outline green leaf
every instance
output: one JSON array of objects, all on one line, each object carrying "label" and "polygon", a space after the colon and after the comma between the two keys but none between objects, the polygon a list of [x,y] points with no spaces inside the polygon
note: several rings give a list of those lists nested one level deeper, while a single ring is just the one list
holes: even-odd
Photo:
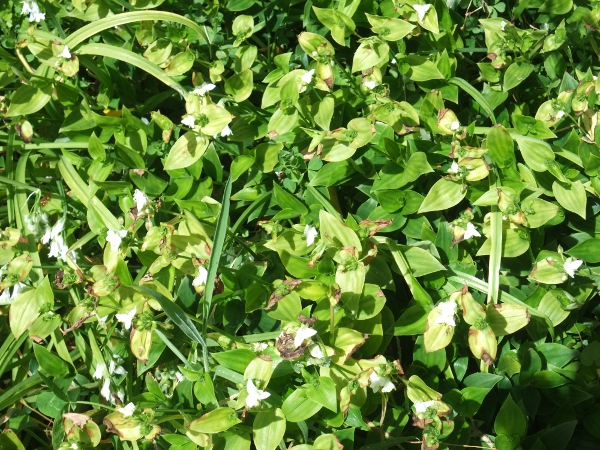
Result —
[{"label": "green leaf", "polygon": [[320,377],[304,385],[306,396],[311,400],[334,412],[337,412],[337,397],[335,384],[331,378],[325,377]]},{"label": "green leaf", "polygon": [[586,192],[580,180],[576,180],[569,183],[560,183],[559,181],[555,181],[552,186],[552,190],[555,197],[559,204],[568,211],[571,211],[578,215],[584,219],[586,218]]},{"label": "green leaf", "polygon": [[527,426],[527,418],[526,416],[514,401],[511,395],[509,394],[499,411],[494,422],[494,427],[497,434],[503,434],[509,436],[515,435],[521,437],[525,435]]},{"label": "green leaf", "polygon": [[174,89],[183,96],[187,92],[181,85],[163,73],[161,69],[147,60],[142,56],[120,47],[98,43],[82,45],[78,50],[78,54],[83,55],[88,55],[103,56],[120,60],[137,67],[158,79],[166,85]]},{"label": "green leaf", "polygon": [[550,166],[554,164],[555,155],[549,144],[539,139],[518,135],[513,135],[518,144],[520,150],[526,164],[532,169],[539,172],[544,172],[548,170]]},{"label": "green leaf", "polygon": [[502,125],[498,125],[491,128],[486,137],[486,144],[488,149],[488,153],[498,167],[501,168],[511,167],[515,164],[516,160],[514,152],[514,142],[508,131],[502,126]]},{"label": "green leaf", "polygon": [[5,115],[7,117],[13,117],[19,115],[26,115],[34,113],[40,110],[47,104],[51,97],[53,90],[52,84],[48,83],[38,83],[37,86],[31,85],[24,85],[18,88],[15,93],[11,96],[11,100],[10,105]]},{"label": "green leaf", "polygon": [[325,241],[331,241],[337,248],[348,247],[355,247],[359,252],[362,248],[362,245],[355,231],[354,231],[333,215],[323,210],[320,210],[319,215],[320,230],[321,238]]},{"label": "green leaf", "polygon": [[418,303],[409,307],[400,317],[396,322],[394,328],[394,336],[405,336],[421,334],[425,331],[427,323],[427,318],[430,311]]},{"label": "green leaf", "polygon": [[262,411],[257,414],[252,427],[254,444],[257,450],[274,450],[278,447],[284,436],[286,428],[286,418],[281,409],[277,408],[275,409],[266,411]]},{"label": "green leaf", "polygon": [[251,69],[247,69],[234,75],[226,80],[225,85],[225,92],[233,96],[234,100],[237,102],[241,102],[249,98],[252,93],[254,87],[253,80],[253,73]]},{"label": "green leaf", "polygon": [[507,68],[504,75],[503,84],[503,90],[506,92],[522,83],[534,70],[534,66],[531,63],[515,61]]},{"label": "green leaf", "polygon": [[219,433],[224,431],[241,422],[233,408],[219,408],[209,412],[189,423],[188,428],[194,432],[207,433]]},{"label": "green leaf", "polygon": [[466,194],[466,189],[461,183],[442,178],[435,183],[431,188],[420,207],[418,213],[421,214],[426,212],[446,210],[460,203]]},{"label": "green leaf", "polygon": [[158,292],[145,286],[130,287],[151,297],[157,301],[167,316],[192,340],[205,346],[204,340],[193,323],[186,314],[177,304]]},{"label": "green leaf", "polygon": [[408,55],[398,60],[398,66],[401,72],[410,79],[417,82],[421,82],[433,80],[440,80],[444,79],[444,75],[439,70],[435,64],[424,56],[412,55]]},{"label": "green leaf", "polygon": [[191,131],[188,131],[176,141],[169,152],[164,164],[164,170],[174,170],[189,167],[197,161],[204,155],[209,143],[208,139],[198,134]]},{"label": "green leaf", "polygon": [[478,104],[482,106],[484,110],[488,113],[494,124],[496,123],[496,119],[493,112],[493,108],[482,94],[464,79],[457,77],[453,77],[448,80],[448,83],[453,84],[459,87],[469,94]]},{"label": "green leaf", "polygon": [[567,254],[574,257],[582,260],[588,263],[596,263],[600,262],[600,239],[592,238],[579,243],[570,249],[566,251]]},{"label": "green leaf", "polygon": [[299,422],[313,417],[323,406],[309,399],[304,388],[296,388],[284,401],[281,409],[287,420],[291,422]]},{"label": "green leaf", "polygon": [[63,377],[69,373],[69,366],[59,357],[50,352],[44,347],[40,345],[34,344],[33,347],[36,358],[40,366],[48,375],[59,378]]},{"label": "green leaf", "polygon": [[382,38],[389,41],[397,41],[408,35],[416,26],[404,20],[392,18],[377,16],[366,13],[364,14],[372,27],[372,31],[378,34]]}]

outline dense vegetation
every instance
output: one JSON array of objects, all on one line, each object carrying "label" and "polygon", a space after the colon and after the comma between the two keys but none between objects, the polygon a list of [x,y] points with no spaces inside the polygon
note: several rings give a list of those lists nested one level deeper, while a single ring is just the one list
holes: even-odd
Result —
[{"label": "dense vegetation", "polygon": [[313,0],[142,0],[0,1],[0,404],[0,449],[156,449],[282,450],[486,448],[536,450],[596,449],[600,434],[600,340],[598,332],[600,263],[600,157],[599,2],[554,0],[491,1]]}]

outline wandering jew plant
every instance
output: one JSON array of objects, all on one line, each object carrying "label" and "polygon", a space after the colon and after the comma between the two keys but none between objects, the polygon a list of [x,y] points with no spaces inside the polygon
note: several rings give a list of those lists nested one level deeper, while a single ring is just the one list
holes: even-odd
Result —
[{"label": "wandering jew plant", "polygon": [[488,448],[502,450],[596,449],[600,438],[600,356],[598,284],[600,280],[600,83],[598,76],[600,5],[592,1],[370,0],[254,0],[6,1],[0,8],[0,449],[348,450]]}]

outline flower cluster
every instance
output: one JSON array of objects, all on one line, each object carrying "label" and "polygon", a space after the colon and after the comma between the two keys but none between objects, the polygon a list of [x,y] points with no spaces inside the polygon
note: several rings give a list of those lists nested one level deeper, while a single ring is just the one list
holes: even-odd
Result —
[{"label": "flower cluster", "polygon": [[34,22],[39,23],[40,21],[45,20],[45,13],[41,13],[39,6],[35,0],[30,0],[25,2],[24,0],[21,13],[23,15],[28,15],[28,22]]}]

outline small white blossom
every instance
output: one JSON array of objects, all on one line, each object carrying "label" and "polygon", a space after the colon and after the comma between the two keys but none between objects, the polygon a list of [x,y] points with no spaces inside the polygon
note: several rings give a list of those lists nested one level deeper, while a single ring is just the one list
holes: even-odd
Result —
[{"label": "small white blossom", "polygon": [[35,0],[23,1],[23,5],[22,9],[21,14],[25,15],[29,14],[28,21],[33,22],[39,23],[41,20],[45,20],[45,13],[41,13],[38,5]]},{"label": "small white blossom", "polygon": [[305,84],[311,84],[315,69],[311,69],[311,70],[304,72],[306,73],[301,76],[301,81]]},{"label": "small white blossom", "polygon": [[422,140],[431,141],[432,138],[430,133],[425,129],[424,128],[420,128],[419,133],[420,131],[420,136]]},{"label": "small white blossom", "polygon": [[313,244],[315,240],[316,236],[318,236],[318,232],[315,227],[309,226],[311,225],[306,225],[303,233],[306,238],[307,245],[309,246]]},{"label": "small white blossom", "polygon": [[[109,373],[112,375],[126,375],[127,371],[120,365],[114,360],[114,359],[110,361],[109,366]],[[117,358],[120,359],[122,358]]]},{"label": "small white blossom", "polygon": [[379,376],[374,370],[369,377],[371,387],[375,393],[380,391],[384,393],[390,392],[395,389],[395,385],[389,378],[385,376]]},{"label": "small white blossom", "polygon": [[470,222],[468,222],[466,226],[466,230],[464,235],[464,239],[468,239],[475,236],[477,237],[481,237],[481,235],[477,230],[474,225]]},{"label": "small white blossom", "polygon": [[12,287],[12,294],[9,287],[5,288],[0,296],[0,305],[7,305],[11,303],[19,294],[23,288],[27,286],[23,283],[19,282]]},{"label": "small white blossom", "polygon": [[208,92],[216,88],[216,85],[209,83],[204,82],[202,85],[196,88],[192,91],[192,93],[200,96],[205,96],[207,92]]},{"label": "small white blossom", "polygon": [[457,305],[455,301],[449,300],[451,301],[441,302],[437,305],[437,309],[439,309],[441,313],[436,319],[436,324],[446,324],[452,326],[456,325],[454,318],[455,313]]},{"label": "small white blossom", "polygon": [[106,241],[110,243],[113,250],[118,250],[121,244],[122,240],[127,234],[127,230],[120,230],[116,231],[112,230],[108,230],[106,237]]},{"label": "small white blossom", "polygon": [[453,174],[458,174],[460,171],[460,167],[456,161],[453,161],[451,166],[447,171],[448,173]]},{"label": "small white blossom", "polygon": [[367,88],[372,90],[373,89],[377,86],[377,83],[373,80],[366,80],[361,84]]},{"label": "small white blossom", "polygon": [[503,20],[502,22],[501,20],[500,26],[502,31],[504,31],[507,24],[507,22]]},{"label": "small white blossom", "polygon": [[394,58],[392,58],[391,62],[392,64],[396,64],[397,62],[398,61]]},{"label": "small white blossom", "polygon": [[137,310],[137,306],[135,306],[129,313],[121,314],[116,314],[115,316],[117,320],[118,321],[124,324],[124,328],[128,330],[131,327],[133,318],[136,314]]},{"label": "small white blossom", "polygon": [[141,213],[148,202],[148,198],[145,193],[138,189],[136,189],[133,194],[133,198],[136,203],[137,210],[139,215]]},{"label": "small white blossom", "polygon": [[313,344],[309,346],[309,352],[312,358],[321,359],[325,356],[324,355],[319,345],[317,344]]},{"label": "small white blossom", "polygon": [[37,220],[33,217],[28,214],[25,214],[23,218],[24,221],[27,228],[30,232],[35,233],[37,230]]},{"label": "small white blossom", "polygon": [[117,408],[117,411],[121,413],[124,417],[128,417],[132,416],[135,409],[136,408],[134,404],[130,402],[126,406]]},{"label": "small white blossom", "polygon": [[103,317],[99,317],[96,313],[96,315],[98,319],[98,324],[103,328],[107,327],[106,326],[106,322],[108,318],[108,315],[107,315]]},{"label": "small white blossom", "polygon": [[182,373],[178,371],[175,374],[175,376],[178,382],[182,382],[184,379],[184,377]]},{"label": "small white blossom", "polygon": [[51,242],[48,256],[56,258],[66,262],[67,258],[68,250],[68,246],[64,242],[63,238],[59,235]]},{"label": "small white blossom", "polygon": [[557,119],[561,119],[565,114],[566,113],[562,110],[560,110],[559,112],[558,110],[557,116],[556,114]]},{"label": "small white blossom", "polygon": [[248,408],[252,408],[258,405],[260,401],[265,399],[269,397],[271,394],[263,390],[258,389],[254,384],[252,380],[248,380],[246,388],[248,395],[245,400]]},{"label": "small white blossom", "polygon": [[415,409],[417,413],[424,413],[429,407],[433,406],[435,402],[433,401],[428,401],[422,402],[416,401],[418,402],[414,402]]},{"label": "small white blossom", "polygon": [[231,129],[227,124],[220,133],[221,137],[226,137],[232,135],[233,135],[233,133]]},{"label": "small white blossom", "polygon": [[264,342],[257,342],[253,343],[253,351],[257,353],[262,352],[268,348],[268,344]]},{"label": "small white blossom", "polygon": [[111,398],[110,383],[110,378],[106,378],[104,382],[100,392],[101,394],[107,401],[111,401],[112,397]]},{"label": "small white blossom", "polygon": [[572,278],[574,278],[575,272],[582,265],[583,261],[572,257],[569,257],[563,264],[564,271]]},{"label": "small white blossom", "polygon": [[63,217],[57,221],[54,226],[50,227],[46,227],[46,230],[44,234],[41,239],[41,243],[45,245],[49,243],[50,241],[55,239],[64,229],[65,222],[65,218]]},{"label": "small white blossom", "polygon": [[424,19],[426,14],[432,6],[431,4],[422,5],[418,4],[414,4],[413,7],[417,13],[418,15],[419,21],[423,21]]},{"label": "small white blossom", "polygon": [[94,373],[93,376],[94,379],[99,379],[103,378],[105,370],[106,370],[106,365],[102,363],[100,363],[96,365],[96,368]]},{"label": "small white blossom", "polygon": [[67,59],[71,59],[71,54],[67,45],[65,45],[63,50],[62,51],[58,56],[59,57]]},{"label": "small white blossom", "polygon": [[207,277],[208,273],[206,268],[202,266],[199,266],[198,270],[198,274],[194,279],[192,283],[193,286],[198,286],[205,285],[207,281]]},{"label": "small white blossom", "polygon": [[305,340],[310,338],[316,334],[317,334],[317,331],[303,324],[297,332],[294,338],[294,344],[295,348],[296,348],[300,347]]},{"label": "small white blossom", "polygon": [[76,443],[72,443],[70,446],[70,448],[74,450],[78,450],[79,448],[78,444]]},{"label": "small white blossom", "polygon": [[458,131],[460,128],[460,122],[457,120],[456,120],[452,122],[450,128],[453,131]]},{"label": "small white blossom", "polygon": [[186,126],[190,128],[194,128],[195,124],[195,120],[194,116],[190,115],[187,115],[183,117],[181,123]]}]

